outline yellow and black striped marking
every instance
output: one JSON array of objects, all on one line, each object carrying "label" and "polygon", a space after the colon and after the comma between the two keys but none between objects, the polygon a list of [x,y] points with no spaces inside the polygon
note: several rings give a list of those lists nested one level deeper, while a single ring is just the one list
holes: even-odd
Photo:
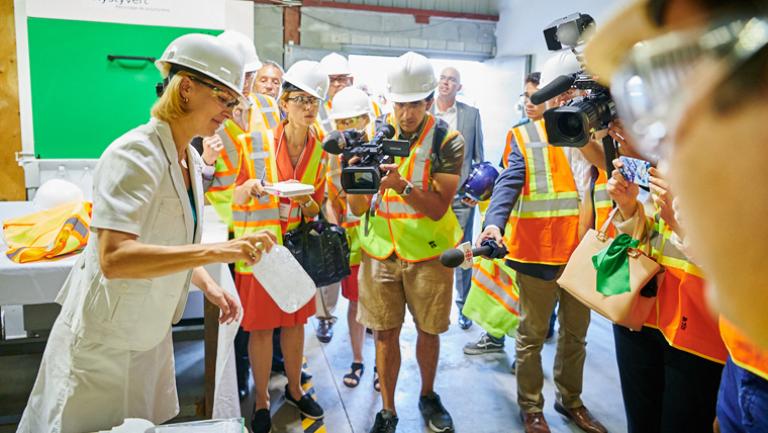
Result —
[{"label": "yellow and black striped marking", "polygon": [[[305,433],[327,433],[326,427],[323,419],[313,420],[315,419],[308,418],[301,414],[301,420],[302,428]],[[317,400],[317,398],[312,379],[311,379],[302,385],[303,391],[314,399]],[[308,371],[307,362],[306,358],[304,358],[302,368],[306,371]]]}]

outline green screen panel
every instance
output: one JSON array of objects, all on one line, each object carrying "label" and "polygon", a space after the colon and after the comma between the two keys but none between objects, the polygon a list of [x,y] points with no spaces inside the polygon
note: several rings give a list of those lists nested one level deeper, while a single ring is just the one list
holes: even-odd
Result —
[{"label": "green screen panel", "polygon": [[183,34],[194,32],[218,34],[221,30],[208,30],[38,18],[28,17],[28,29],[35,155],[43,159],[66,158],[98,158],[106,147],[120,135],[148,120],[150,108],[156,99],[155,86],[160,80],[159,72],[151,62],[132,60],[107,60],[108,55],[138,56],[159,58],[170,41]]}]

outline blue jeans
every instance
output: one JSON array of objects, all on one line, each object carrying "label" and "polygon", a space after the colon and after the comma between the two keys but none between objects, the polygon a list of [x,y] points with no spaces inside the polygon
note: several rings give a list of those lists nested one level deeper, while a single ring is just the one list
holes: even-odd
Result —
[{"label": "blue jeans", "polygon": [[722,433],[768,433],[768,381],[738,366],[729,358],[723,371],[718,397],[717,408],[717,415],[720,427]]}]

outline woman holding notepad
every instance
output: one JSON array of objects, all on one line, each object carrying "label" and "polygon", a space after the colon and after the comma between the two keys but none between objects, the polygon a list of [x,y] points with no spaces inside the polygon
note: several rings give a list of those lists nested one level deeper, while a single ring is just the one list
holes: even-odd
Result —
[{"label": "woman holding notepad", "polygon": [[[263,229],[271,230],[282,243],[282,235],[298,226],[302,218],[313,218],[319,214],[325,188],[325,154],[316,130],[311,126],[315,123],[320,102],[326,97],[328,77],[320,71],[318,62],[299,61],[287,71],[279,100],[280,107],[286,114],[286,118],[272,131],[246,137],[245,149],[233,201],[233,217],[236,236]],[[304,416],[315,419],[323,418],[323,409],[308,395],[304,394],[300,383],[304,338],[304,325],[315,312],[314,299],[292,314],[281,310],[253,275],[248,265],[240,261],[236,266],[236,283],[244,309],[242,327],[250,332],[249,351],[255,386],[255,407],[251,425],[254,433],[271,431],[268,388],[272,353],[272,336],[274,328],[281,328],[281,346],[285,360],[285,368],[288,381],[285,394],[286,401],[297,407]],[[306,195],[293,195],[285,188],[275,187],[286,182],[297,182],[314,187],[314,192]]]}]

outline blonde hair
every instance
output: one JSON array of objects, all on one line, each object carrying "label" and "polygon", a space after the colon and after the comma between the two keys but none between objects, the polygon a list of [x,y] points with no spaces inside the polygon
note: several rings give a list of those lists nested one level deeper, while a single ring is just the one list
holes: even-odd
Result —
[{"label": "blonde hair", "polygon": [[162,94],[154,104],[151,110],[151,115],[161,120],[168,122],[175,120],[185,115],[189,112],[183,101],[181,93],[181,84],[184,76],[189,75],[182,70],[174,75],[166,86]]}]

